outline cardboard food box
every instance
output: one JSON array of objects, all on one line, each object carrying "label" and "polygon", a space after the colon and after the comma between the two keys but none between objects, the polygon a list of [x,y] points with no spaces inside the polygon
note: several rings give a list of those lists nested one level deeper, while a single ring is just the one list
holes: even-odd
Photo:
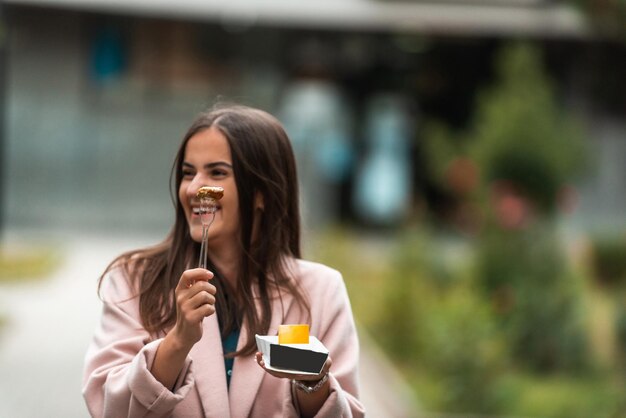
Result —
[{"label": "cardboard food box", "polygon": [[316,375],[320,373],[327,358],[328,358],[329,352],[326,348],[317,338],[310,336],[308,344],[278,344],[278,336],[255,335],[258,350],[262,353],[265,364],[267,369],[286,373],[299,374],[307,374]]}]

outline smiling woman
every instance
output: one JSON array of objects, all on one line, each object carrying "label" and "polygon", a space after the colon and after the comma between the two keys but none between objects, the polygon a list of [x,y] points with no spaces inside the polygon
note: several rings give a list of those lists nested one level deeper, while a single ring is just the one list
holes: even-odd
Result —
[{"label": "smiling woman", "polygon": [[[243,106],[218,108],[199,116],[186,133],[175,159],[173,174],[176,203],[176,218],[172,230],[163,242],[153,247],[123,254],[112,262],[100,279],[100,292],[104,302],[102,318],[86,357],[84,381],[84,396],[92,416],[206,417],[362,417],[365,411],[358,398],[358,340],[347,294],[341,274],[326,266],[302,260],[300,256],[300,225],[296,166],[290,142],[281,124],[267,112]],[[331,352],[322,370],[318,375],[296,375],[269,369],[256,351],[255,334],[277,334],[280,324],[308,324],[312,332]],[[223,188],[223,197],[215,203],[214,217],[206,239],[208,259],[207,268],[192,268],[199,255],[204,226],[197,190],[207,186]]]}]

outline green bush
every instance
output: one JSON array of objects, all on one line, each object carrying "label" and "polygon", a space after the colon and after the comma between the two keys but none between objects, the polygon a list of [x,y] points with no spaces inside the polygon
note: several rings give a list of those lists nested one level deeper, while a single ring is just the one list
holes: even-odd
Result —
[{"label": "green bush", "polygon": [[[509,290],[500,294],[497,302],[475,269],[468,268],[475,256],[486,257],[484,247],[473,251],[460,250],[448,240],[432,236],[424,225],[420,230],[408,229],[396,240],[391,237],[372,239],[354,231],[339,229],[322,236],[316,246],[316,258],[337,268],[344,273],[357,321],[374,335],[398,369],[413,385],[416,395],[424,409],[447,414],[557,418],[621,418],[626,416],[626,402],[622,400],[626,379],[620,370],[595,370],[596,375],[572,366],[585,361],[586,341],[581,326],[580,281],[569,273],[552,231],[540,228],[520,234],[497,230],[490,233],[488,264],[491,277],[490,290],[509,285]],[[626,325],[626,310],[616,314]],[[547,375],[542,361],[555,368]],[[541,373],[528,372],[529,363]],[[503,275],[514,274],[515,278],[501,280]]]},{"label": "green bush", "polygon": [[622,373],[626,370],[626,306],[625,304],[626,300],[626,296],[622,293],[618,299],[616,316],[615,323],[618,350]]},{"label": "green bush", "polygon": [[542,225],[522,231],[505,231],[495,228],[484,236],[478,251],[476,275],[479,283],[491,300],[494,311],[498,314],[501,330],[506,335],[517,362],[536,371],[547,372],[558,370],[583,370],[588,364],[588,353],[584,323],[584,309],[580,282],[568,269],[558,243],[550,230]]},{"label": "green bush", "polygon": [[592,240],[591,266],[595,277],[599,283],[612,287],[620,285],[622,286],[626,284],[626,235],[617,237],[606,237],[596,238]]},{"label": "green bush", "polygon": [[510,407],[509,413],[515,416],[557,418],[624,418],[626,411],[621,389],[606,379],[601,379],[591,376],[581,376],[563,375],[548,377],[540,377],[529,375],[518,375],[511,379],[508,385],[516,390],[519,396]]},{"label": "green bush", "polygon": [[490,188],[493,181],[507,180],[543,214],[553,214],[557,208],[560,189],[584,168],[585,143],[579,126],[559,105],[551,82],[543,70],[539,52],[528,44],[515,44],[502,49],[496,60],[498,77],[497,83],[480,94],[477,109],[467,141],[470,154],[482,171],[484,188]]},{"label": "green bush", "polygon": [[386,350],[403,363],[414,365],[419,356],[420,336],[418,319],[423,309],[421,302],[424,297],[428,297],[427,290],[422,281],[424,269],[424,259],[422,251],[424,247],[419,240],[412,238],[403,241],[396,255],[391,258],[387,277],[384,281],[384,285],[379,294],[381,298],[381,308],[375,324],[376,334]]},{"label": "green bush", "polygon": [[581,288],[579,281],[569,270],[552,221],[559,208],[561,192],[585,167],[584,140],[577,125],[560,106],[551,81],[543,69],[539,51],[528,44],[512,44],[504,47],[496,57],[497,82],[480,94],[471,126],[464,139],[466,153],[480,168],[481,176],[478,196],[483,208],[482,227],[477,235],[476,280],[490,300],[502,331],[509,342],[512,353],[519,364],[543,372],[584,369],[588,363]]},{"label": "green bush", "polygon": [[495,413],[503,410],[505,398],[500,388],[500,380],[504,370],[506,355],[505,348],[497,334],[496,327],[487,306],[482,302],[469,290],[459,286],[431,305],[425,317],[421,318],[423,349],[423,366],[434,378],[440,387],[437,408],[446,412],[469,413]]},{"label": "green bush", "polygon": [[452,412],[491,413],[499,411],[503,406],[503,400],[498,381],[506,362],[506,351],[502,341],[497,335],[497,329],[489,308],[477,295],[467,275],[463,276],[460,269],[450,266],[446,269],[439,257],[446,250],[439,246],[435,251],[433,238],[427,235],[413,232],[401,240],[392,258],[390,276],[382,294],[382,308],[376,330],[386,349],[398,363],[403,365],[414,374],[423,374],[422,378],[412,377],[417,383],[421,399],[430,409]]}]

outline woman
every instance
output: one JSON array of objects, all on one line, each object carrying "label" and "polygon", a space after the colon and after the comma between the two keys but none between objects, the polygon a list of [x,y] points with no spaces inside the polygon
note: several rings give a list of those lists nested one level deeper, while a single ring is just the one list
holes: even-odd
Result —
[{"label": "woman", "polygon": [[[293,153],[287,136],[279,122],[264,111],[241,106],[219,108],[199,116],[185,135],[175,160],[173,172],[177,194],[175,225],[165,241],[154,247],[123,254],[111,263],[100,280],[100,292],[104,303],[102,318],[86,356],[83,393],[90,413],[95,417],[310,417],[362,417],[365,411],[358,399],[357,374],[358,342],[348,298],[341,275],[328,267],[300,259],[300,229],[296,170]],[[291,375],[268,370],[256,348],[254,334],[276,335],[279,324],[308,323],[312,333],[329,348],[330,356],[318,376]],[[223,187],[224,191],[208,234],[208,270],[196,268],[202,231],[196,191],[204,185]]]}]

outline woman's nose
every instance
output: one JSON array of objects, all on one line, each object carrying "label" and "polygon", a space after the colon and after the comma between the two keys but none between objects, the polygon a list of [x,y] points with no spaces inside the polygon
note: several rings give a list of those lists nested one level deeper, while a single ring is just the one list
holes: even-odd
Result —
[{"label": "woman's nose", "polygon": [[196,176],[190,183],[187,189],[187,196],[194,199],[199,188],[204,186],[205,184],[204,185],[203,179],[199,178],[201,176]]}]

